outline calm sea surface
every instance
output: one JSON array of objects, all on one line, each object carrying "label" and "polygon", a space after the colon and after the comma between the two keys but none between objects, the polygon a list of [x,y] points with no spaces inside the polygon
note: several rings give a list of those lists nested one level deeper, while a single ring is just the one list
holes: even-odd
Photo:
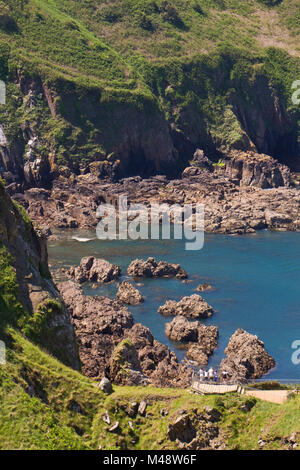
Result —
[{"label": "calm sea surface", "polygon": [[[293,365],[291,358],[293,351],[291,347],[293,341],[300,340],[300,233],[262,232],[255,235],[239,237],[216,235],[206,235],[204,247],[201,251],[186,251],[184,241],[179,240],[139,241],[103,241],[95,239],[95,231],[59,232],[59,240],[49,242],[49,261],[53,268],[79,264],[81,258],[90,255],[104,258],[122,267],[123,279],[127,279],[126,270],[132,259],[152,256],[173,263],[179,263],[187,270],[191,282],[187,283],[172,279],[143,279],[139,288],[145,298],[145,303],[139,306],[129,308],[136,322],[140,322],[150,328],[154,336],[175,351],[179,359],[183,358],[184,352],[178,349],[176,344],[170,342],[164,333],[165,323],[170,321],[157,313],[157,309],[168,299],[180,300],[181,296],[192,295],[199,283],[208,282],[216,289],[201,295],[217,310],[214,316],[203,323],[217,325],[220,332],[219,346],[209,363],[216,367],[224,356],[224,350],[231,335],[239,327],[259,336],[265,343],[267,349],[277,361],[277,367],[267,375],[267,379],[292,380],[300,380],[300,365]],[[84,286],[85,293],[89,295],[103,295],[114,298],[117,288],[117,282],[94,289],[89,285]],[[74,237],[94,239],[87,242],[75,241]]]}]

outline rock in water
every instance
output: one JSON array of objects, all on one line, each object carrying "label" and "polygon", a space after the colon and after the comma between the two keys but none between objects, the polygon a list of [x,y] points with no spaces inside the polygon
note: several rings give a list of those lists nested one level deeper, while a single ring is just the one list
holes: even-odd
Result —
[{"label": "rock in water", "polygon": [[265,349],[264,343],[258,339],[258,337],[247,332],[239,328],[232,336],[225,351],[226,358],[222,360],[220,367],[221,371],[226,370],[232,378],[241,379],[256,379],[261,377],[275,366],[275,361],[272,356],[269,355]]},{"label": "rock in water", "polygon": [[197,321],[193,322],[189,322],[184,316],[176,316],[172,322],[166,325],[166,335],[173,341],[184,343],[184,344],[187,349],[187,358],[193,360],[199,364],[206,365],[208,361],[208,357],[211,355],[218,344],[218,328],[214,326],[206,326],[201,324]]},{"label": "rock in water", "polygon": [[[148,379],[153,384],[160,387],[166,387],[175,386],[183,388],[190,385],[192,372],[185,364],[179,364],[175,354],[166,346],[155,340],[150,330],[139,323],[134,325],[132,314],[119,301],[97,296],[93,297],[84,295],[80,286],[72,281],[60,283],[59,289],[68,308],[74,327],[79,350],[83,373],[88,376],[100,380],[104,375],[108,375],[113,381],[120,380],[122,384],[144,383]],[[121,374],[122,370],[127,369],[127,364],[130,370],[125,375]]]},{"label": "rock in water", "polygon": [[201,284],[197,286],[196,290],[199,292],[205,292],[211,290],[213,290],[213,287],[210,285],[206,283],[202,284]]},{"label": "rock in water", "polygon": [[105,283],[117,280],[121,273],[121,268],[114,264],[112,264],[107,261],[103,259],[98,259],[91,256],[89,257],[82,258],[79,267],[71,267],[69,271],[69,276],[74,278],[78,282],[82,283],[87,281],[94,282]]},{"label": "rock in water", "polygon": [[105,377],[103,377],[98,386],[103,392],[109,394],[113,392],[112,384],[111,383],[109,379]]},{"label": "rock in water", "polygon": [[207,318],[211,316],[214,312],[213,308],[199,295],[195,294],[188,297],[183,297],[179,302],[173,301],[167,301],[163,306],[159,307],[158,312],[165,316],[172,316],[181,315],[185,317],[190,319]]},{"label": "rock in water", "polygon": [[135,278],[142,277],[152,278],[153,277],[175,277],[179,279],[186,279],[188,276],[185,270],[178,264],[172,264],[162,261],[157,262],[154,258],[150,257],[146,261],[138,259],[133,261],[128,268],[127,273],[131,276]]},{"label": "rock in water", "polygon": [[137,305],[143,302],[144,300],[143,296],[142,295],[131,283],[127,281],[123,281],[123,282],[119,284],[119,286],[117,294],[117,298],[122,302],[128,305]]}]

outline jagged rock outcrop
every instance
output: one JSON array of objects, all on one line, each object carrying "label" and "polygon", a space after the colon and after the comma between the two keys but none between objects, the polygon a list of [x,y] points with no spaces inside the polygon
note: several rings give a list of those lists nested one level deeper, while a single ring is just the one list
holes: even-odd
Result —
[{"label": "jagged rock outcrop", "polygon": [[238,180],[241,186],[255,186],[263,189],[272,188],[276,188],[282,186],[290,187],[291,174],[290,169],[285,165],[281,164],[276,160],[270,156],[253,152],[232,151],[229,156],[225,161],[226,171],[230,178]]},{"label": "jagged rock outcrop", "polygon": [[79,347],[79,352],[83,373],[89,377],[100,378],[105,374],[109,376],[109,363],[110,357],[115,346],[124,338],[125,330],[130,329],[133,325],[133,318],[130,312],[117,301],[114,301],[104,297],[90,297],[84,295],[79,285],[71,281],[67,281],[58,286],[61,294],[70,313],[76,336]]},{"label": "jagged rock outcrop", "polygon": [[266,351],[264,343],[258,339],[258,337],[247,332],[239,328],[232,336],[225,351],[226,357],[220,364],[220,370],[226,370],[229,374],[230,377],[237,379],[253,379],[260,378],[275,366],[275,361],[271,355]]},{"label": "jagged rock outcrop", "polygon": [[167,324],[165,330],[167,336],[173,341],[182,343],[187,350],[186,357],[202,365],[206,365],[208,361],[208,357],[212,354],[218,344],[218,328],[214,326],[205,326],[197,321],[193,322],[189,322],[184,316],[176,316],[172,322]]},{"label": "jagged rock outcrop", "polygon": [[117,298],[123,303],[130,305],[137,305],[143,302],[145,300],[144,299],[142,295],[131,283],[127,281],[123,281],[121,284],[120,282],[117,293]]},{"label": "jagged rock outcrop", "polygon": [[[16,290],[14,294],[21,303],[24,311],[20,312],[20,307],[16,305],[12,308],[4,300],[3,309],[7,310],[7,322],[15,326],[20,319],[20,315],[24,314],[24,319],[21,323],[23,327],[23,332],[66,364],[79,370],[79,361],[75,338],[69,315],[55,286],[52,281],[48,266],[46,239],[43,233],[39,230],[34,230],[33,226],[24,210],[11,200],[4,189],[2,181],[0,183],[0,204],[1,208],[0,219],[0,241],[1,249],[7,250],[1,254],[7,265],[12,265],[16,278]],[[5,290],[10,287],[4,284],[10,282],[7,277],[1,285],[3,290],[0,294],[2,296]],[[9,295],[12,299],[12,291]]]},{"label": "jagged rock outcrop", "polygon": [[107,283],[116,280],[120,276],[121,272],[121,268],[114,264],[112,264],[107,261],[103,259],[98,259],[92,256],[82,258],[78,267],[71,267],[68,273],[70,277],[75,279],[77,282],[81,283],[89,281],[92,282]]},{"label": "jagged rock outcrop", "polygon": [[129,275],[135,278],[142,277],[152,278],[153,277],[175,277],[179,279],[186,279],[188,276],[185,270],[178,264],[172,264],[162,261],[157,262],[154,258],[150,257],[146,261],[138,259],[134,260],[129,266],[127,271],[128,275]]},{"label": "jagged rock outcrop", "polygon": [[205,156],[203,150],[197,149],[193,156],[193,159],[190,166],[186,168],[185,169],[182,174],[182,178],[188,178],[199,175],[204,171],[213,172],[214,168],[211,160],[207,159],[209,158]]},{"label": "jagged rock outcrop", "polygon": [[154,385],[166,387],[168,386],[185,387],[189,385],[190,383],[192,371],[183,364],[179,364],[175,354],[165,345],[154,339],[154,338],[150,330],[146,327],[140,324],[135,324],[132,329],[128,331],[126,335],[134,347],[136,348],[143,373],[147,376]]},{"label": "jagged rock outcrop", "polygon": [[112,381],[117,384],[122,385],[147,385],[149,381],[146,376],[143,375],[142,370],[137,351],[133,344],[127,338],[118,344],[114,350],[110,359],[110,376]]},{"label": "jagged rock outcrop", "polygon": [[179,302],[168,300],[164,305],[159,307],[158,311],[161,315],[166,316],[174,316],[181,315],[189,319],[202,319],[206,318],[211,317],[214,312],[213,308],[199,295],[195,294],[188,297],[183,297]]},{"label": "jagged rock outcrop", "polygon": [[183,364],[179,364],[175,354],[166,346],[155,340],[150,330],[141,324],[134,324],[132,314],[119,302],[103,297],[90,297],[84,295],[79,285],[70,280],[59,285],[60,292],[69,310],[79,346],[79,351],[83,373],[89,377],[101,378],[104,374],[118,383],[130,385],[137,384],[144,384],[150,382],[158,386],[173,386],[184,387],[189,385],[192,371]]},{"label": "jagged rock outcrop", "polygon": [[222,416],[218,410],[207,407],[203,410],[181,410],[172,416],[170,417],[167,434],[169,439],[176,442],[178,448],[183,450],[192,450],[215,449],[224,447],[224,443],[220,438],[220,432],[217,423],[221,420]]}]

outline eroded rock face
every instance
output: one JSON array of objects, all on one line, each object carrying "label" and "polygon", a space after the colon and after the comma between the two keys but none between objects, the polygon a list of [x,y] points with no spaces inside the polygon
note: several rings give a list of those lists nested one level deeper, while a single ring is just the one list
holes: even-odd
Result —
[{"label": "eroded rock face", "polygon": [[67,281],[59,285],[59,289],[70,313],[76,336],[79,347],[79,352],[83,373],[89,377],[100,378],[104,375],[109,376],[109,363],[110,357],[114,348],[124,337],[125,331],[129,329],[133,326],[133,317],[126,307],[122,306],[120,302],[111,300],[104,297],[90,297],[84,295],[79,285],[71,281]]},{"label": "eroded rock face", "polygon": [[137,350],[130,341],[126,339],[120,342],[114,350],[110,359],[110,376],[113,382],[122,385],[138,385],[142,384],[145,385],[149,383],[146,376],[143,375],[141,365],[138,356]]},{"label": "eroded rock face", "polygon": [[154,338],[150,330],[146,327],[140,324],[136,324],[127,332],[126,336],[137,350],[142,371],[154,385],[163,387],[172,386],[185,387],[189,385],[190,383],[192,371],[183,364],[179,364],[175,354],[165,345],[154,339]]},{"label": "eroded rock face", "polygon": [[184,170],[182,174],[182,178],[187,178],[201,174],[204,171],[213,172],[214,168],[212,162],[205,155],[203,151],[204,150],[197,149],[193,156],[193,158],[192,165]]},{"label": "eroded rock face", "polygon": [[181,315],[185,317],[190,319],[207,318],[211,316],[214,312],[213,308],[199,295],[195,294],[188,297],[183,297],[179,302],[173,301],[167,301],[163,306],[159,307],[158,312],[165,316],[174,316]]},{"label": "eroded rock face", "polygon": [[143,296],[142,295],[131,283],[127,281],[123,281],[123,282],[119,284],[119,286],[117,294],[117,298],[123,303],[130,305],[137,305],[143,302],[144,300]]},{"label": "eroded rock face", "polygon": [[166,335],[173,341],[183,343],[187,350],[186,357],[202,365],[206,365],[208,361],[208,357],[211,355],[218,344],[218,328],[214,326],[206,326],[201,324],[197,321],[193,322],[189,322],[184,316],[178,316],[173,319],[174,320],[166,325]]},{"label": "eroded rock face", "polygon": [[225,350],[226,358],[222,360],[220,367],[221,371],[226,370],[231,377],[239,379],[253,379],[260,378],[275,366],[275,361],[272,356],[269,355],[265,349],[264,343],[258,339],[258,337],[247,332],[239,328],[232,336],[226,349]]},{"label": "eroded rock face", "polygon": [[[43,315],[47,330],[47,334],[42,335],[34,332],[35,328],[29,327],[31,338],[36,342],[67,365],[76,369],[80,368],[74,333],[70,318],[57,289],[53,282],[49,271],[46,238],[44,233],[39,229],[35,229],[28,218],[9,197],[1,182],[0,184],[0,246],[7,251],[7,261],[15,270],[17,281],[18,299],[28,314],[28,320],[24,321],[24,327],[30,325],[33,316],[38,313]],[[14,324],[14,311],[10,322]],[[9,254],[13,258],[9,261]]]},{"label": "eroded rock face", "polygon": [[142,277],[152,278],[153,277],[175,277],[179,279],[187,279],[187,274],[183,268],[178,264],[172,264],[162,261],[157,262],[154,258],[148,258],[146,261],[137,259],[132,262],[128,268],[127,273],[131,276],[135,278]]},{"label": "eroded rock face", "polygon": [[90,377],[99,379],[105,375],[115,382],[124,385],[133,385],[149,383],[162,387],[169,386],[187,387],[190,383],[192,371],[186,365],[178,363],[176,356],[168,347],[155,340],[150,330],[141,324],[134,324],[132,314],[119,302],[103,297],[91,297],[83,295],[81,287],[72,281],[59,284],[60,292],[69,310],[74,328],[78,344],[83,373]]},{"label": "eroded rock face", "polygon": [[82,283],[87,281],[94,282],[105,283],[117,280],[121,273],[121,268],[114,264],[112,264],[107,261],[103,259],[98,259],[92,256],[81,259],[80,266],[76,267],[71,267],[68,274],[78,282]]},{"label": "eroded rock face", "polygon": [[217,424],[221,419],[221,414],[216,410],[209,408],[209,410],[182,410],[170,417],[168,428],[167,436],[171,441],[175,441],[179,449],[192,450],[213,449],[224,448],[224,443],[220,437],[220,431]]},{"label": "eroded rock face", "polygon": [[[300,193],[297,189],[284,186],[280,187],[272,187],[266,191],[252,182],[250,186],[240,185],[241,181],[235,171],[230,175],[225,168],[215,167],[214,172],[204,171],[192,166],[197,174],[187,176],[181,179],[168,181],[164,176],[158,176],[146,179],[140,177],[126,178],[116,183],[110,183],[100,182],[93,174],[72,175],[68,177],[62,176],[53,181],[52,190],[45,190],[41,188],[33,188],[28,190],[18,189],[18,185],[12,184],[7,188],[15,199],[27,209],[30,215],[40,227],[69,228],[94,228],[97,224],[96,210],[99,205],[104,202],[110,203],[117,200],[120,195],[127,194],[132,204],[143,204],[148,207],[150,203],[163,204],[205,204],[205,231],[211,233],[238,234],[250,233],[266,228],[295,231],[300,229]],[[269,211],[281,215],[275,222],[268,216]],[[288,214],[288,218],[281,217]]]},{"label": "eroded rock face", "polygon": [[270,188],[276,188],[282,186],[290,186],[290,181],[291,175],[288,167],[279,163],[278,161],[267,155],[252,152],[232,151],[226,161],[226,172],[231,178],[239,180],[242,186],[254,186],[265,189]]}]

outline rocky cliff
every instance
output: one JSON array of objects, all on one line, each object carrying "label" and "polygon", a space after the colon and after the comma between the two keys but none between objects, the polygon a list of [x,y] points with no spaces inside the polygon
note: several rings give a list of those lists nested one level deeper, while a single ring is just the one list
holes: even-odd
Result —
[{"label": "rocky cliff", "polygon": [[9,325],[20,329],[31,339],[45,348],[68,365],[79,369],[78,354],[73,331],[68,314],[52,280],[48,267],[46,241],[42,233],[34,230],[31,222],[25,211],[6,194],[2,181],[0,187],[0,261],[1,265],[0,282],[0,308],[1,314],[0,323],[2,333]]},{"label": "rocky cliff", "polygon": [[[115,8],[92,2],[79,8],[76,0],[39,5],[32,1],[18,2],[7,0],[5,22],[0,24],[0,78],[7,84],[7,104],[0,108],[0,170],[8,184],[16,182],[28,187],[37,186],[47,187],[61,174],[93,173],[97,178],[112,180],[132,174],[146,176],[160,173],[172,176],[178,175],[191,159],[196,148],[202,148],[215,160],[233,149],[250,150],[271,155],[294,169],[299,167],[299,108],[292,103],[291,86],[300,70],[298,54],[280,40],[281,49],[274,47],[265,48],[255,37],[248,38],[250,27],[240,30],[234,22],[237,14],[242,24],[256,18],[255,24],[263,32],[269,13],[282,23],[291,12],[279,11],[256,0],[238,9],[228,6],[225,11],[217,1],[200,9],[177,2],[171,8],[151,2],[142,9],[140,4],[132,4],[130,13],[125,4]],[[232,19],[234,26],[229,38],[222,37],[215,28],[220,27],[226,37],[226,28],[219,26],[224,14]],[[290,45],[297,31],[285,30]],[[170,11],[176,12],[177,21],[169,17]],[[236,46],[235,35],[240,38],[240,47]],[[208,32],[215,35],[213,42]],[[199,36],[204,45],[199,47]]]}]

